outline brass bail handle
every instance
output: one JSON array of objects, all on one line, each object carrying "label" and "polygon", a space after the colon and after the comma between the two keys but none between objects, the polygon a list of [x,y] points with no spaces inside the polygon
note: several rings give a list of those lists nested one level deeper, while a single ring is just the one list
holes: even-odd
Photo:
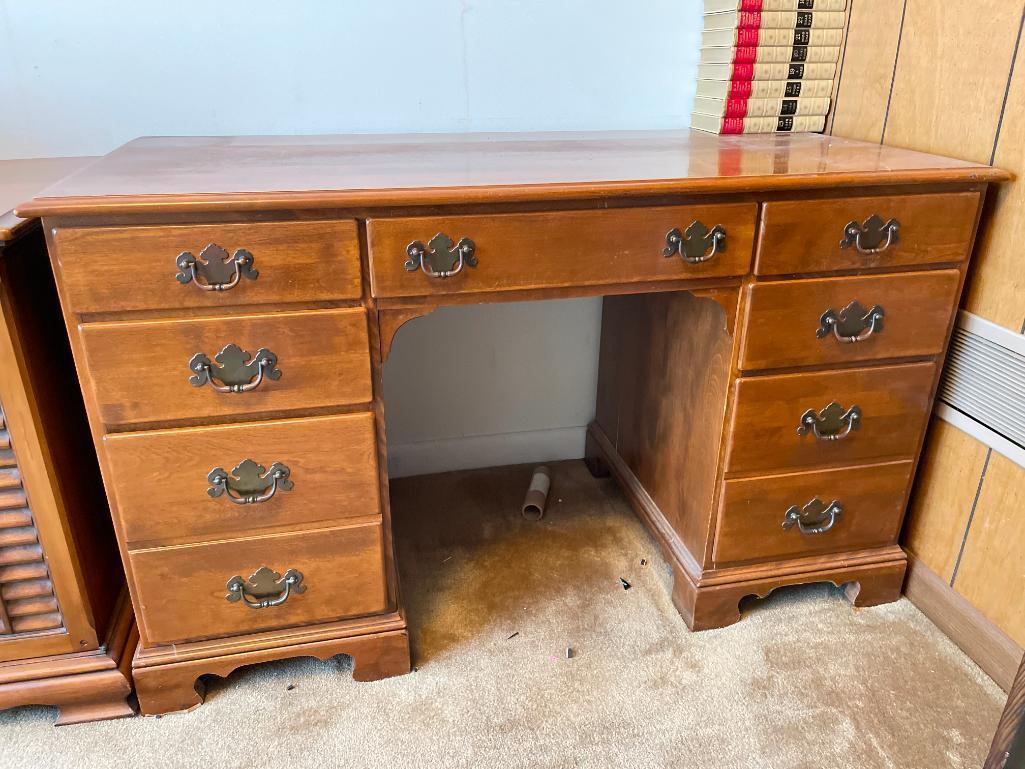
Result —
[{"label": "brass bail handle", "polygon": [[414,272],[419,270],[429,277],[440,279],[452,277],[460,273],[467,266],[475,269],[478,263],[475,243],[465,236],[455,243],[448,235],[439,232],[425,245],[419,240],[411,242],[406,249],[407,260],[403,264],[405,271]]},{"label": "brass bail handle", "polygon": [[229,290],[238,285],[243,277],[256,281],[260,272],[254,268],[255,258],[252,253],[245,249],[238,249],[232,254],[216,244],[212,243],[206,246],[197,258],[192,252],[184,251],[175,258],[178,271],[174,278],[183,286],[193,283],[202,290],[216,292]]},{"label": "brass bail handle", "polygon": [[831,530],[843,514],[843,505],[835,499],[828,505],[815,497],[802,508],[795,505],[790,507],[785,513],[782,525],[783,529],[788,530],[796,526],[802,535],[821,535]]},{"label": "brass bail handle", "polygon": [[840,242],[840,248],[845,249],[854,246],[859,253],[866,255],[873,255],[882,253],[898,242],[899,238],[900,222],[894,218],[884,221],[882,217],[877,214],[873,214],[862,224],[852,220],[844,227],[844,236]]},{"label": "brass bail handle", "polygon": [[667,258],[677,254],[685,261],[691,264],[696,264],[708,261],[716,255],[725,251],[727,246],[727,235],[725,227],[720,224],[716,224],[710,229],[698,219],[681,232],[679,228],[674,228],[666,234],[666,245],[662,252],[663,256]]}]

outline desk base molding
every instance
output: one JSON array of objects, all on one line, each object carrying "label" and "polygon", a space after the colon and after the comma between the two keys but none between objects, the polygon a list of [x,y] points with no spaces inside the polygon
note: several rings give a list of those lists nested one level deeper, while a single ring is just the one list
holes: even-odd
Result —
[{"label": "desk base molding", "polygon": [[763,598],[778,587],[827,581],[843,589],[846,596],[855,607],[868,607],[896,601],[900,598],[908,557],[898,545],[862,551],[719,569],[702,569],[677,535],[657,505],[613,446],[599,425],[593,423],[589,426],[585,462],[596,477],[611,475],[616,479],[635,512],[658,542],[673,571],[673,602],[689,628],[694,631],[725,627],[741,620],[740,601],[749,596]]},{"label": "desk base molding", "polygon": [[244,666],[294,657],[314,657],[325,661],[339,654],[349,655],[353,660],[353,680],[366,682],[409,673],[412,667],[407,630],[338,638],[313,642],[268,648],[154,666],[133,668],[141,714],[158,715],[191,710],[201,705],[205,698],[205,684],[200,677],[207,675],[225,677]]}]

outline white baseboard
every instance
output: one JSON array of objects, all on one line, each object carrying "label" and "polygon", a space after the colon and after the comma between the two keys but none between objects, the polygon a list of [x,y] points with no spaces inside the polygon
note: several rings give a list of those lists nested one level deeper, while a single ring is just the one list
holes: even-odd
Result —
[{"label": "white baseboard", "polygon": [[543,462],[583,458],[586,426],[569,427],[490,435],[467,436],[402,444],[388,444],[389,476],[395,478],[459,470],[534,462]]}]

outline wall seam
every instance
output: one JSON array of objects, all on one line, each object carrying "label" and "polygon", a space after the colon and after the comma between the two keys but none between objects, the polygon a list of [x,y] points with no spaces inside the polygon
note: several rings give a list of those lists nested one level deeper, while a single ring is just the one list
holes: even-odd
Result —
[{"label": "wall seam", "polygon": [[908,0],[904,0],[901,20],[899,28],[897,44],[894,61],[893,70],[884,119],[879,144],[884,143],[892,99],[902,40],[903,31],[906,14]]},{"label": "wall seam", "polygon": [[964,552],[976,510],[981,494],[985,477],[987,473],[988,467],[993,450],[990,447],[987,452],[970,512],[966,524],[964,533],[956,561],[950,579],[950,586],[953,588]]}]

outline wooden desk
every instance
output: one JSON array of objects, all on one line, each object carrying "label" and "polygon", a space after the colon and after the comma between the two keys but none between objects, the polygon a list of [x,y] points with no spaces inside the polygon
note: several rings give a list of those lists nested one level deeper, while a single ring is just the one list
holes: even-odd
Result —
[{"label": "wooden desk", "polygon": [[[719,627],[739,619],[739,599],[803,581],[843,584],[857,606],[897,599],[907,559],[896,541],[987,184],[1008,176],[984,166],[824,136],[717,137],[688,131],[603,134],[139,139],[21,207],[24,214],[42,215],[143,638],[133,666],[143,712],[160,713],[198,705],[197,677],[285,656],[352,654],[359,680],[407,672],[411,663],[390,531],[381,370],[398,327],[439,305],[605,295],[600,380],[587,451],[593,472],[612,471],[673,566],[675,603],[692,629]],[[459,409],[459,392],[437,407]]]},{"label": "wooden desk", "polygon": [[39,222],[16,218],[10,209],[43,187],[84,166],[90,157],[0,162],[0,708],[31,704],[59,706],[58,725],[133,714],[125,699],[131,693],[129,666],[136,637],[98,468]]}]

